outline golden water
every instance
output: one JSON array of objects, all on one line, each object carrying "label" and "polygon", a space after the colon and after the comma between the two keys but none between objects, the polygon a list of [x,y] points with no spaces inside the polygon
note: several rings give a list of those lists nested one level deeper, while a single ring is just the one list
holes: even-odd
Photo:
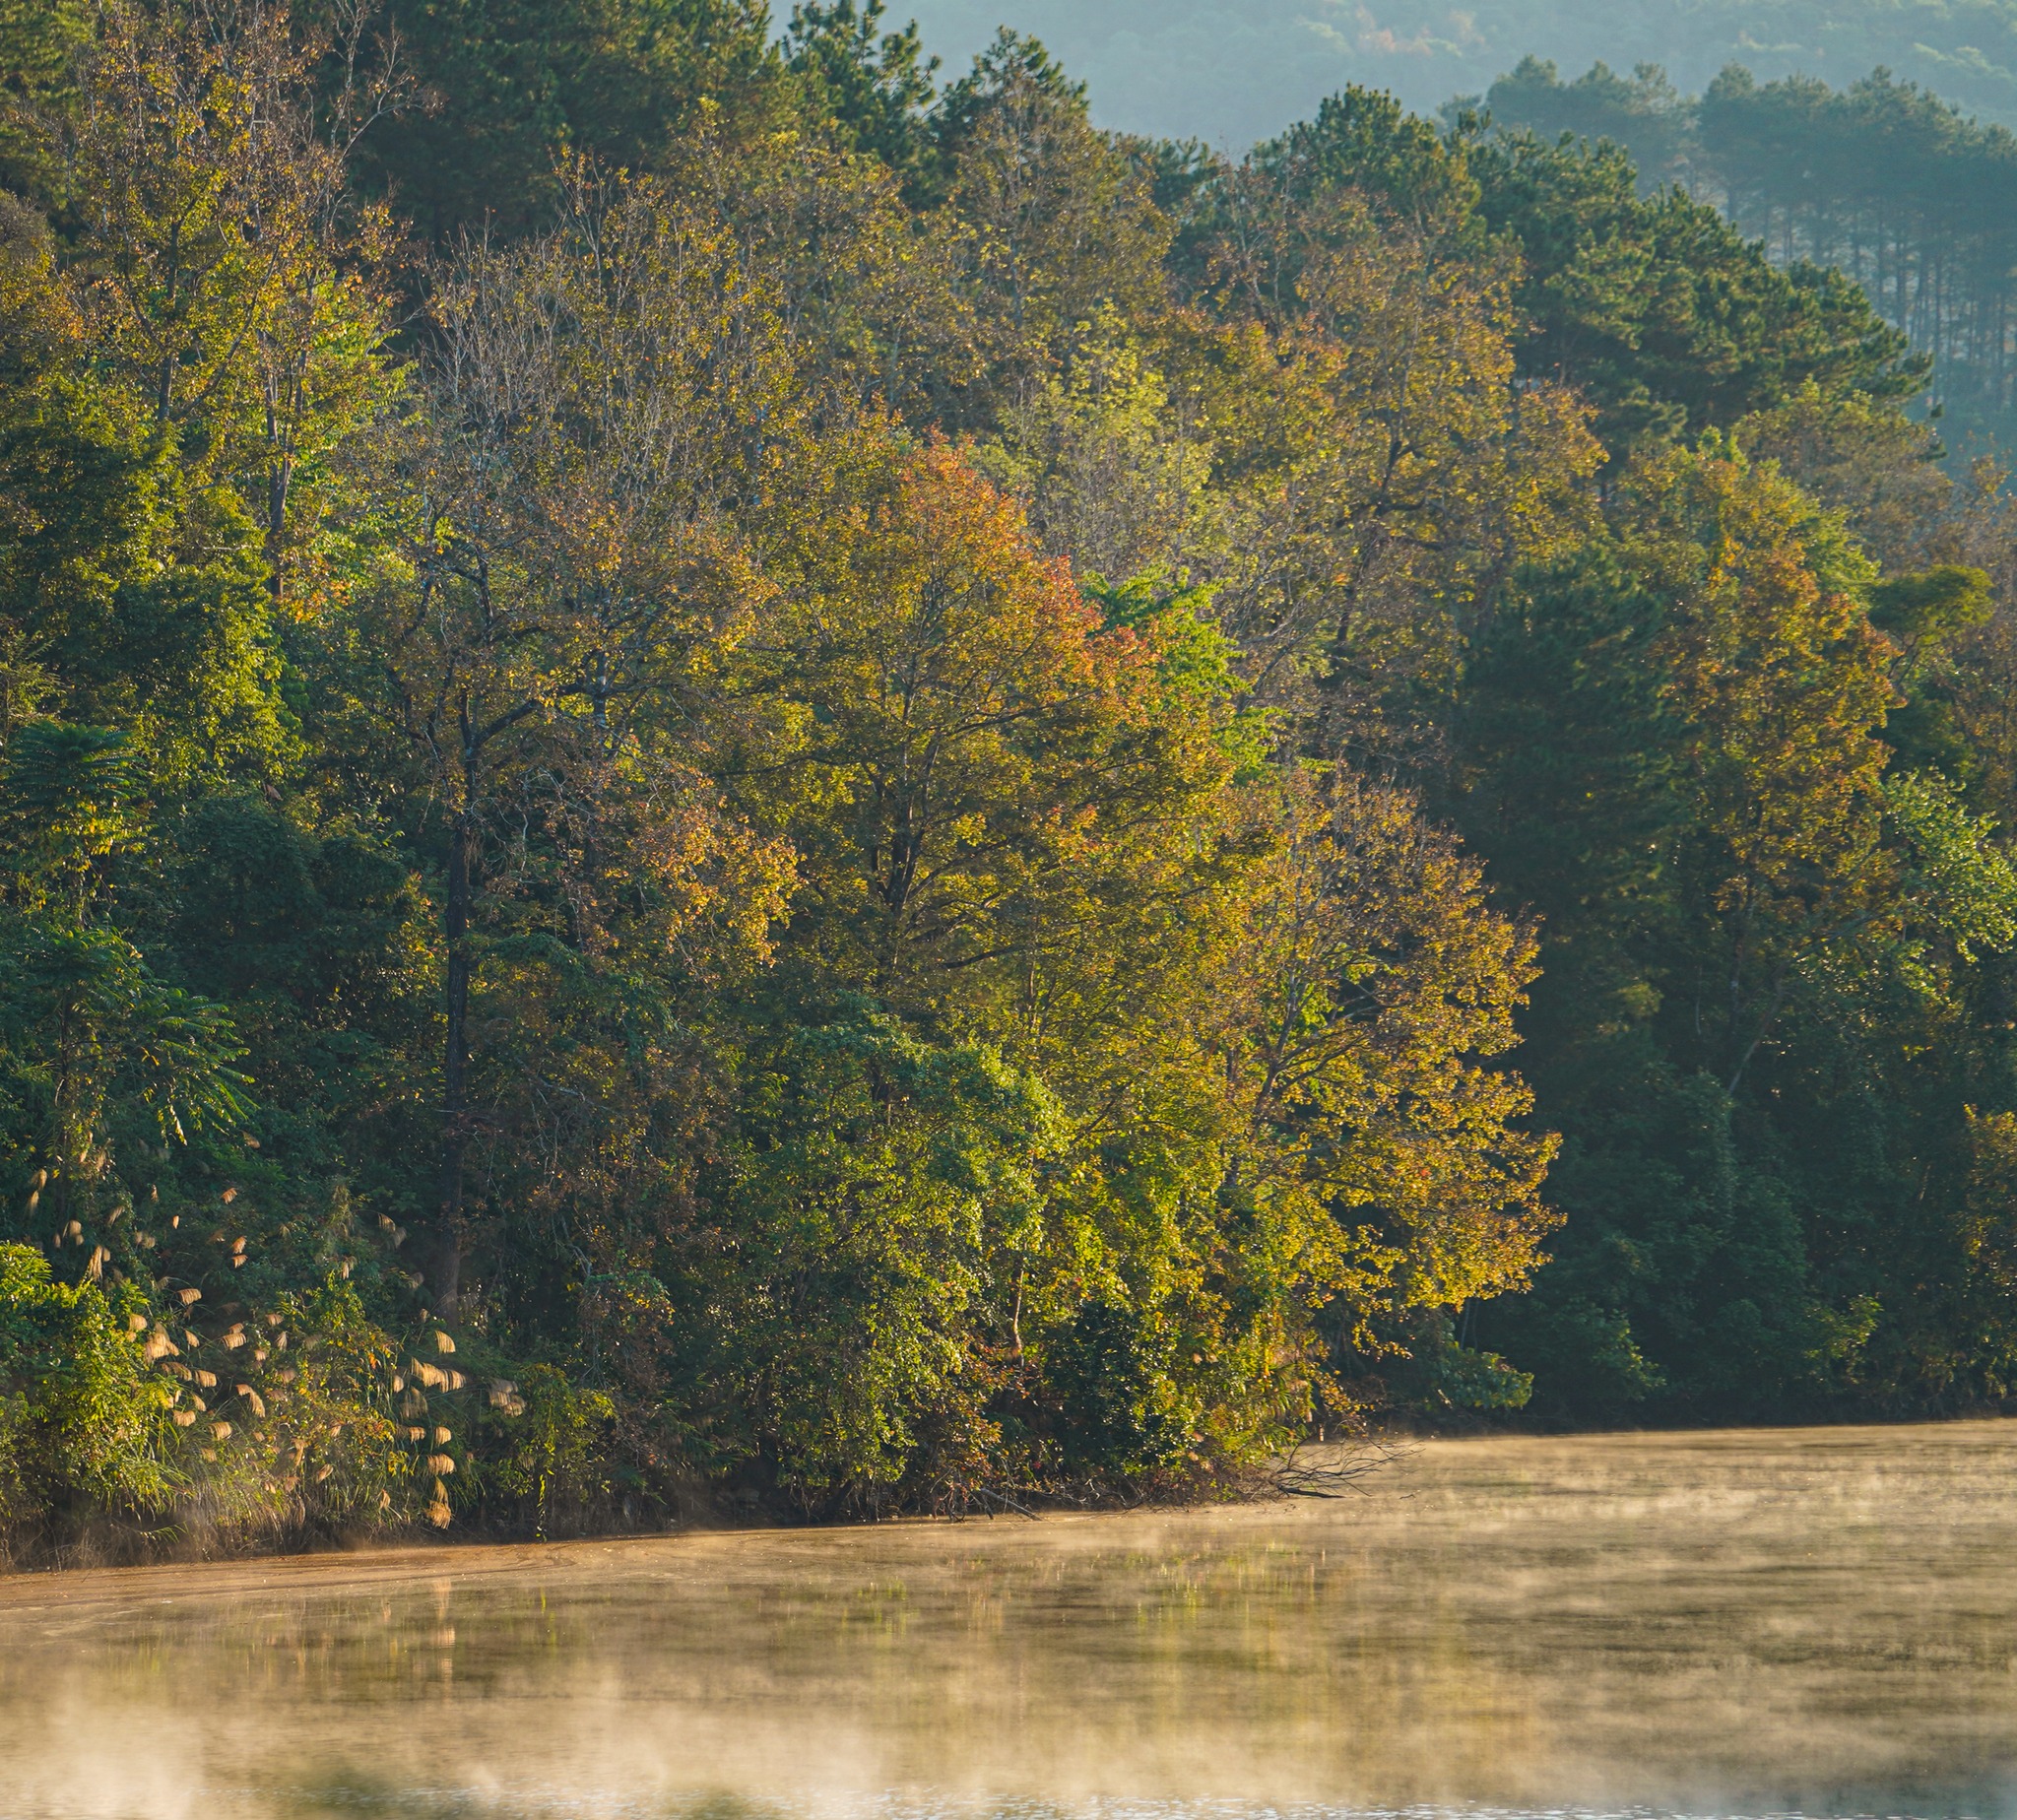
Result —
[{"label": "golden water", "polygon": [[2017,1815],[2017,1423],[1429,1443],[1345,1497],[1225,1509],[378,1554],[0,1581],[0,1814],[236,1820],[239,1815],[819,1815],[1230,1820],[1255,1815],[1477,1808],[1526,1813]]}]

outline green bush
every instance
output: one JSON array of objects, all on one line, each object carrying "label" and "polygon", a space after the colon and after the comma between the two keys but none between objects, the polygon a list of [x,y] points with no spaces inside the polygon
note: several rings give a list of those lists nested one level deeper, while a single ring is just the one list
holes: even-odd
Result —
[{"label": "green bush", "polygon": [[172,1460],[169,1395],[163,1381],[151,1371],[135,1327],[139,1301],[127,1291],[117,1308],[93,1281],[67,1286],[54,1280],[47,1260],[27,1245],[0,1243],[0,1522],[15,1534],[98,1509],[160,1512],[184,1482]]}]

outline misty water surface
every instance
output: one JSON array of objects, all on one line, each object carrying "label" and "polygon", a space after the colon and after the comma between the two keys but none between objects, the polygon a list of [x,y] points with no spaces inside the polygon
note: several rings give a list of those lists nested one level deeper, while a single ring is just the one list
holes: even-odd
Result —
[{"label": "misty water surface", "polygon": [[1416,1810],[1981,1815],[2017,1812],[2017,1424],[1428,1443],[1351,1497],[1241,1508],[403,1553],[0,1581],[0,1813],[11,1815],[509,1814],[1208,1816]]}]

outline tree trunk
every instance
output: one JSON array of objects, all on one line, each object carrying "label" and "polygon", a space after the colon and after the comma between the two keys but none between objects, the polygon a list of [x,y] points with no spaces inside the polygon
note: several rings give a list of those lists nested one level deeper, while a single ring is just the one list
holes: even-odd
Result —
[{"label": "tree trunk", "polygon": [[287,504],[291,482],[291,464],[276,455],[270,466],[267,490],[268,521],[265,539],[265,552],[269,567],[268,588],[274,604],[279,607],[283,594],[282,565]]},{"label": "tree trunk", "polygon": [[446,1319],[455,1316],[461,1273],[465,1159],[468,1140],[467,1072],[470,961],[466,942],[470,906],[469,820],[467,810],[455,815],[450,827],[445,915],[447,945],[439,1206],[434,1269],[437,1312]]}]

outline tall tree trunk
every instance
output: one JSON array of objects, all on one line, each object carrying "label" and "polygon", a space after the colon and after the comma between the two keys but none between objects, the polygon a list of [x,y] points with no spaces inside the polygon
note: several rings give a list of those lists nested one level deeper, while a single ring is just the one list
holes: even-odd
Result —
[{"label": "tall tree trunk", "polygon": [[[283,594],[282,563],[288,498],[291,483],[291,463],[277,453],[270,464],[267,488],[267,524],[265,536],[265,553],[268,564],[268,591],[275,605],[280,605]],[[269,418],[269,434],[273,424]]]},{"label": "tall tree trunk", "polygon": [[451,820],[445,915],[447,944],[446,998],[441,1123],[440,1192],[434,1269],[437,1311],[443,1318],[453,1318],[459,1298],[461,1272],[465,1163],[468,1140],[467,1073],[470,962],[467,944],[470,898],[470,817],[466,807]]}]

